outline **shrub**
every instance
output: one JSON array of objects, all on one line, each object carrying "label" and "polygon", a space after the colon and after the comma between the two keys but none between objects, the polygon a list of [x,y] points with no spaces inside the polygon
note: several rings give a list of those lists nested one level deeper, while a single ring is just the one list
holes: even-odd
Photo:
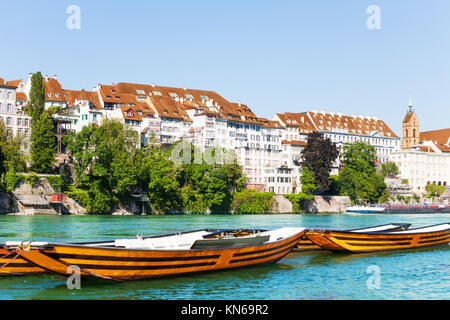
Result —
[{"label": "shrub", "polygon": [[284,195],[293,205],[294,214],[295,213],[299,213],[305,210],[304,209],[304,208],[306,200],[312,199],[314,197],[313,195],[309,195],[305,193],[301,193],[297,194],[288,194]]},{"label": "shrub", "polygon": [[40,179],[35,173],[31,173],[31,174],[25,176],[24,179],[26,183],[27,183],[33,188],[35,184],[39,181],[40,181]]},{"label": "shrub", "polygon": [[5,178],[6,190],[9,192],[13,191],[18,183],[24,178],[22,175],[18,175],[11,167],[10,171],[9,169],[5,175]]},{"label": "shrub", "polygon": [[264,193],[259,193],[254,190],[250,191],[246,189],[240,192],[233,192],[233,203],[232,207],[233,209],[233,213],[250,214],[269,213],[273,202],[274,193],[270,192]]},{"label": "shrub", "polygon": [[51,186],[55,191],[56,192],[62,192],[66,189],[65,182],[60,176],[46,176],[47,181],[48,181]]}]

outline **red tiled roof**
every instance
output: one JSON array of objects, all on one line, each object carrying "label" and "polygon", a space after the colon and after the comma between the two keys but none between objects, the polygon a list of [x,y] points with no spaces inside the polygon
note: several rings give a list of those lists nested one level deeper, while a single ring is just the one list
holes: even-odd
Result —
[{"label": "red tiled roof", "polygon": [[[160,115],[161,116],[169,116],[182,119],[185,121],[191,121],[187,114],[183,115],[176,115],[173,111],[184,113],[180,110],[180,106],[184,111],[196,108],[202,109],[209,114],[214,114],[219,115],[228,120],[244,123],[259,124],[259,121],[255,114],[246,105],[237,103],[232,103],[228,101],[214,91],[159,86],[142,84],[121,83],[111,86],[102,86],[102,91],[109,91],[111,96],[114,89],[119,95],[125,93],[144,98],[145,96],[150,97],[150,102]],[[162,111],[166,109],[167,113],[160,113],[158,110]]]},{"label": "red tiled roof", "polygon": [[57,79],[53,78],[49,78],[43,77],[43,82],[45,86],[45,99],[49,101],[53,101],[66,102],[65,94],[63,89],[61,85]]},{"label": "red tiled roof", "polygon": [[305,146],[308,144],[304,141],[292,140],[284,140],[283,139],[282,144],[290,145],[301,146]]},{"label": "red tiled roof", "polygon": [[123,116],[125,120],[140,121],[138,122],[142,121],[142,119],[138,113],[133,107],[127,106],[122,106],[121,109]]},{"label": "red tiled roof", "polygon": [[82,100],[86,101],[90,101],[93,105],[94,108],[101,109],[102,107],[98,95],[98,93],[94,91],[85,91],[83,88],[81,91],[73,90],[64,90],[65,94],[65,98],[70,106],[74,106],[76,100],[80,101]]},{"label": "red tiled roof", "polygon": [[16,88],[17,87],[6,82],[5,81],[3,78],[0,78],[0,86],[8,87],[12,88]]},{"label": "red tiled roof", "polygon": [[349,134],[362,135],[371,135],[376,132],[385,137],[399,138],[387,125],[384,121],[371,117],[351,116],[341,115],[336,113],[314,112],[307,112],[303,113],[290,113],[276,114],[286,126],[294,126],[299,128],[299,132],[302,133],[307,134],[313,131],[344,132]]},{"label": "red tiled roof", "polygon": [[22,81],[23,80],[11,80],[13,81],[9,81],[6,83],[10,86],[17,87],[15,88],[19,87],[19,86]]},{"label": "red tiled roof", "polygon": [[24,100],[24,101],[28,100],[28,99],[25,93],[21,92],[16,92],[16,100]]}]

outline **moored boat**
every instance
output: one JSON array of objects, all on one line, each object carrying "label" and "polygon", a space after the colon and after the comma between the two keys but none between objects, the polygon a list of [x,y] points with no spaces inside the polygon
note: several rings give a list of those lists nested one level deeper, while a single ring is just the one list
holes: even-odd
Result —
[{"label": "moored boat", "polygon": [[306,237],[313,242],[324,249],[332,251],[365,252],[371,252],[392,250],[411,249],[442,245],[447,245],[450,241],[450,223],[446,223],[437,225],[405,230],[404,231],[361,233],[327,230],[306,230]]},{"label": "moored boat", "polygon": [[385,211],[385,207],[381,206],[362,206],[357,205],[353,206],[347,206],[346,208],[346,212],[353,213],[384,213]]},{"label": "moored boat", "polygon": [[41,275],[47,272],[43,269],[23,259],[17,251],[9,251],[0,247],[0,276],[10,276],[37,275]]},{"label": "moored boat", "polygon": [[[365,233],[378,232],[382,232],[406,230],[410,227],[411,224],[398,224],[392,223],[394,224],[389,224],[383,225],[364,228],[348,230],[344,230],[343,232]],[[317,251],[323,250],[324,249],[307,238],[305,234],[300,240],[297,245],[292,251],[294,252]]]},{"label": "moored boat", "polygon": [[[268,231],[256,231],[255,233],[241,234],[232,231],[212,233],[206,230],[194,231],[154,237],[130,239],[121,239],[110,242],[77,244],[41,242],[29,242],[25,249],[19,250],[21,257],[44,269],[62,275],[69,276],[77,269],[83,277],[95,277],[118,281],[143,279],[178,275],[217,270],[222,270],[252,266],[277,262],[289,253],[305,232],[305,228],[281,228]],[[9,250],[17,250],[21,242],[6,242],[5,248]]]}]

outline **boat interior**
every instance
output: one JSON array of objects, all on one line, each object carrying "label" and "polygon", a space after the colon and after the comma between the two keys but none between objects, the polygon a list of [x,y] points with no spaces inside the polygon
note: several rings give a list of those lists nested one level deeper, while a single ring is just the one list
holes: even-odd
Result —
[{"label": "boat interior", "polygon": [[415,228],[402,231],[399,231],[389,232],[389,234],[406,234],[425,233],[439,232],[441,231],[450,230],[450,223],[443,223],[445,224],[441,224],[430,226]]},{"label": "boat interior", "polygon": [[[304,228],[295,228],[286,227],[272,230],[245,229],[229,230],[216,230],[212,231],[207,229],[150,237],[143,237],[139,235],[133,239],[117,239],[113,241],[102,242],[77,243],[79,244],[70,243],[64,245],[117,248],[136,250],[170,250],[211,249],[227,248],[239,246],[255,245],[274,242],[282,240],[292,236],[305,230]],[[39,249],[54,245],[54,244],[46,242],[27,242],[10,241],[5,243],[6,248],[16,248],[19,246],[29,246],[33,248]]]},{"label": "boat interior", "polygon": [[352,232],[362,232],[360,233],[367,232],[378,232],[382,231],[389,230],[402,226],[402,228],[407,229],[409,228],[410,224],[386,224],[388,225],[383,225],[374,227],[351,230],[348,231]]}]

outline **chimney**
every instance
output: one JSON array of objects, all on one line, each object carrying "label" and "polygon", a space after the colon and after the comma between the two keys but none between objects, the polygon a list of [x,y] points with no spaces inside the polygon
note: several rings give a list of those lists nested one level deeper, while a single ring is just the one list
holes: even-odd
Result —
[{"label": "chimney", "polygon": [[47,74],[45,77],[45,81],[48,82],[49,78]]},{"label": "chimney", "polygon": [[56,73],[54,76],[55,81],[56,80],[58,79]]}]

